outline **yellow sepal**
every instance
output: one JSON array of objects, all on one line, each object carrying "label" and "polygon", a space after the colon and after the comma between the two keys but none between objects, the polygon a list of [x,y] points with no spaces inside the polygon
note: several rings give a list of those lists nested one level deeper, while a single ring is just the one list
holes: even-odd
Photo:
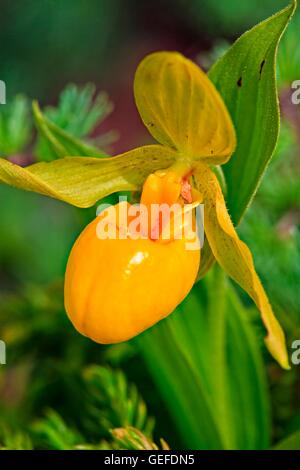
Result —
[{"label": "yellow sepal", "polygon": [[236,144],[235,132],[231,119],[222,99],[214,86],[205,73],[195,64],[178,53],[172,52],[158,52],[149,55],[139,64],[135,77],[134,89],[136,104],[143,121],[149,131],[157,141],[176,150],[182,154],[193,159],[198,159],[214,164],[221,164],[226,162],[234,151]]}]

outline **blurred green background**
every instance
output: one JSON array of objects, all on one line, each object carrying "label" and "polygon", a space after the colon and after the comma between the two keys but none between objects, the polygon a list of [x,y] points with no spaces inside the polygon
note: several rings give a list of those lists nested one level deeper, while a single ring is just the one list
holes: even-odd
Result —
[{"label": "blurred green background", "polygon": [[[0,445],[6,448],[86,448],[135,447],[145,445],[144,438],[158,442],[162,436],[172,448],[266,448],[300,429],[300,376],[296,366],[288,374],[281,371],[260,347],[263,338],[257,313],[248,299],[215,269],[195,287],[193,293],[176,312],[159,327],[131,342],[113,347],[102,347],[79,335],[66,318],[63,306],[63,275],[70,248],[83,227],[95,216],[95,209],[80,210],[50,199],[0,186],[0,338],[7,343],[7,365],[0,365]],[[154,50],[178,50],[208,69],[215,60],[242,32],[287,5],[285,0],[188,0],[141,1],[137,0],[26,0],[22,2],[2,0],[0,23],[0,77],[7,85],[7,105],[0,107],[0,153],[18,163],[28,163],[37,159],[51,157],[44,141],[33,144],[35,135],[30,114],[30,100],[37,99],[42,107],[53,106],[47,113],[56,123],[77,137],[84,137],[113,154],[149,141],[134,105],[132,87],[135,68],[143,56]],[[299,14],[297,13],[279,49],[278,83],[282,112],[282,126],[278,148],[255,200],[241,224],[240,233],[252,250],[258,271],[288,336],[288,344],[300,337],[300,166],[299,162],[300,108],[290,104],[290,86],[292,81],[300,78]],[[223,429],[221,434],[231,436],[227,441],[218,438],[203,406],[210,386],[218,401],[219,365],[207,372],[207,357],[216,359],[213,348],[210,353],[208,312],[220,308],[219,297],[226,298],[228,330],[239,346],[243,359],[262,371],[258,387],[256,374],[245,376],[239,404],[228,402],[228,409],[220,409],[229,430]],[[237,365],[229,344],[225,343],[227,368],[234,372]],[[136,431],[110,434],[110,429],[132,426],[143,433],[145,438]],[[92,105],[93,88],[83,88],[88,83],[95,83],[96,93],[106,91]],[[231,431],[235,428],[243,430],[241,439]],[[242,410],[248,418],[247,425],[239,415]],[[205,378],[211,375],[217,379],[210,384]],[[87,122],[92,109],[94,118]],[[191,374],[195,362],[198,370]]]}]

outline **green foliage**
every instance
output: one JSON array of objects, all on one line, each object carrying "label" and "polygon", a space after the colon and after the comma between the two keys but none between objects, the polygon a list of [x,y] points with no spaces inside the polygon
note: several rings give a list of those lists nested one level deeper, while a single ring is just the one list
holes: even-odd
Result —
[{"label": "green foliage", "polygon": [[298,431],[279,442],[277,445],[273,447],[273,450],[299,450],[300,448],[300,431]]},{"label": "green foliage", "polygon": [[275,62],[278,43],[295,8],[295,3],[293,2],[289,7],[256,26],[251,30],[242,35],[220,60],[213,67],[208,74],[220,92],[228,108],[236,128],[238,145],[236,151],[227,164],[223,167],[227,184],[227,201],[233,221],[237,223],[240,219],[256,191],[263,173],[274,152],[278,136],[279,126],[279,114],[275,76]]},{"label": "green foliage", "polygon": [[280,88],[286,87],[290,87],[294,80],[299,79],[300,73],[300,46],[299,39],[300,19],[300,15],[299,10],[297,10],[295,16],[283,38],[279,49],[278,58],[278,72],[279,84]]},{"label": "green foliage", "polygon": [[4,431],[3,436],[3,445],[0,445],[0,450],[32,450],[32,444],[31,440],[28,435],[19,431],[10,432],[8,431]]},{"label": "green foliage", "polygon": [[[266,366],[261,349],[263,333],[260,329],[256,310],[241,302],[240,297],[218,268],[213,268],[172,315],[130,343],[109,347],[97,345],[82,337],[72,328],[64,312],[62,279],[50,285],[24,284],[24,278],[40,279],[40,265],[44,266],[46,279],[61,276],[67,253],[62,254],[94,213],[73,212],[69,220],[64,208],[56,203],[9,190],[0,192],[7,205],[1,214],[0,247],[1,268],[0,279],[1,324],[0,337],[7,342],[10,362],[0,370],[0,443],[2,449],[167,449],[169,445],[153,436],[154,419],[148,415],[148,407],[154,415],[158,436],[165,435],[172,448],[235,449],[264,449],[270,446],[272,436],[283,437],[292,430],[297,431],[274,447],[280,449],[299,448],[299,421],[290,419],[298,410],[291,398],[298,393],[297,370],[285,375],[276,368],[268,368],[272,389],[268,390],[266,379]],[[244,210],[273,151],[277,130],[277,111],[273,69],[276,44],[291,11],[291,7],[248,32],[220,61],[211,72],[233,115],[241,143],[234,158],[239,159],[239,172],[235,163],[225,169],[228,188],[228,201],[234,220],[238,220]],[[259,271],[275,304],[279,308],[290,339],[300,326],[299,283],[300,249],[299,220],[292,215],[299,212],[299,154],[294,131],[286,124],[282,130],[276,155],[254,202],[241,225],[241,233],[253,250]],[[80,89],[70,85],[62,94],[57,108],[47,108],[43,114],[35,104],[34,112],[39,134],[36,151],[40,160],[52,160],[68,154],[102,156],[101,143],[88,136],[109,111],[110,105],[103,94],[93,100],[93,88],[89,86]],[[0,150],[7,156],[23,151],[30,141],[32,134],[27,101],[19,97],[14,106],[0,107]],[[243,190],[245,177],[252,174],[252,182],[241,199],[236,196],[236,189]],[[286,58],[280,62],[281,77],[291,77]],[[270,427],[270,404],[275,408],[272,433]],[[258,96],[260,107],[254,123],[254,107]],[[257,80],[263,57],[265,61],[260,80]],[[222,70],[229,61],[231,76]],[[204,252],[209,266],[211,259],[209,250]],[[247,62],[242,62],[245,51],[249,52]],[[242,69],[242,87],[237,86]],[[264,116],[264,108],[268,109],[268,120]],[[268,146],[264,141],[265,135],[269,140]],[[145,371],[143,357],[148,367]],[[46,222],[41,213],[47,214]]]},{"label": "green foliage", "polygon": [[[99,147],[107,147],[119,136],[113,131],[103,134],[93,139],[89,137],[95,128],[111,113],[113,106],[106,93],[102,92],[95,96],[95,85],[89,84],[81,88],[71,84],[61,92],[58,107],[48,107],[43,114],[35,101],[33,105],[33,114],[35,123],[39,133],[34,149],[34,153],[37,159],[47,161],[66,156],[105,156],[104,151],[100,151]],[[0,107],[0,153],[4,156],[14,155],[25,150],[33,137],[32,120],[28,99],[21,95],[18,95],[6,105]]]},{"label": "green foliage", "polygon": [[[43,448],[55,450],[99,450],[103,449],[107,450],[111,449],[128,450],[159,450],[159,447],[146,435],[140,430],[131,426],[123,428],[117,428],[110,431],[111,436],[109,440],[102,439],[99,443],[91,444],[85,443],[83,438],[78,431],[73,429],[66,424],[60,415],[50,409],[44,418],[33,425],[33,434],[36,443]],[[21,450],[30,449],[31,443],[29,437],[15,435],[12,441],[6,439],[5,443],[6,445],[5,449],[12,448],[16,448]],[[162,450],[166,450],[170,448],[162,438],[160,441]]]},{"label": "green foliage", "polygon": [[[121,449],[130,450],[159,450],[159,447],[140,431],[132,427],[125,428],[121,428],[112,430],[112,435]],[[169,447],[165,441],[161,438],[161,450],[169,450]]]},{"label": "green foliage", "polygon": [[101,92],[94,98],[95,90],[95,86],[91,84],[87,84],[84,88],[80,88],[72,84],[67,86],[60,96],[57,108],[51,107],[46,108],[44,114],[40,111],[38,104],[34,103],[33,108],[36,125],[41,135],[36,143],[35,154],[39,160],[52,160],[58,157],[71,156],[102,156],[105,154],[97,149],[96,145],[102,144],[107,145],[116,138],[116,134],[112,132],[102,136],[96,140],[85,143],[79,139],[86,139],[95,128],[98,125],[109,115],[113,108],[112,104],[105,93]]},{"label": "green foliage", "polygon": [[[128,384],[125,376],[121,370],[117,371],[113,371],[105,367],[91,366],[85,372],[85,379],[88,384],[88,397],[90,404],[89,410],[91,426],[99,426],[104,429],[111,429],[119,427],[126,427],[130,426],[135,427],[143,431],[146,435],[151,436],[154,426],[154,420],[147,417],[147,409],[145,403],[139,395],[136,387],[132,384]],[[103,410],[100,416],[99,409]]]},{"label": "green foliage", "polygon": [[[107,367],[95,366],[89,366],[83,373],[85,387],[83,398],[86,402],[85,413],[82,425],[85,436],[90,436],[91,441],[88,445],[84,443],[84,439],[78,430],[66,425],[63,419],[56,413],[50,410],[44,419],[35,424],[33,428],[37,436],[44,437],[44,444],[47,448],[64,449],[91,446],[98,448],[108,441],[110,437],[110,431],[114,428],[136,427],[136,433],[140,432],[151,438],[154,425],[154,420],[148,416],[145,403],[139,394],[136,387],[128,382],[123,372],[119,370],[114,370]],[[94,442],[98,437],[100,443]],[[115,437],[114,432],[111,436]]]},{"label": "green foliage", "polygon": [[29,142],[32,132],[32,125],[28,100],[23,95],[18,95],[8,103],[0,107],[0,154],[3,156],[7,156],[14,155],[24,150],[24,149]]},{"label": "green foliage", "polygon": [[[101,361],[101,347],[77,334],[66,317],[62,303],[62,284],[49,286],[48,290],[29,285],[22,294],[16,295],[10,294],[0,295],[1,309],[1,338],[5,340],[9,352],[10,362],[0,370],[0,412],[2,419],[0,430],[0,444],[7,448],[17,445],[24,447],[30,434],[34,448],[48,448],[55,449],[72,448],[78,445],[97,445],[104,440],[110,440],[110,430],[117,427],[135,426],[150,437],[154,426],[154,420],[148,416],[147,408],[136,387],[127,380],[123,372],[108,367],[109,357],[122,361],[122,355],[128,358],[126,349],[114,353],[115,347],[103,348],[103,360],[107,366],[89,366],[86,370],[85,365],[97,359]],[[15,398],[5,395],[11,380],[19,388]],[[13,430],[18,427],[25,431],[20,435]],[[42,375],[40,367],[40,358],[42,358]],[[12,409],[10,400],[15,400]]]},{"label": "green foliage", "polygon": [[75,430],[67,426],[61,416],[52,410],[49,410],[46,414],[45,418],[37,422],[33,426],[33,434],[35,435],[35,439],[42,448],[57,450],[70,450],[75,448],[77,444],[83,441],[82,436]]},{"label": "green foliage", "polygon": [[59,98],[59,103],[57,108],[53,107],[47,107],[45,111],[45,116],[54,123],[74,136],[79,138],[83,138],[89,135],[99,123],[103,121],[113,110],[113,106],[106,93],[100,92],[94,99],[95,91],[95,85],[88,84],[81,88],[71,83],[64,89]]},{"label": "green foliage", "polygon": [[[81,449],[119,448],[125,446],[150,446],[152,433],[154,425],[154,420],[148,416],[145,403],[138,393],[135,386],[128,383],[126,377],[121,371],[99,366],[90,366],[84,373],[84,380],[82,384],[84,403],[84,414],[81,421],[80,412],[77,418],[67,421],[58,413],[52,409],[48,409],[42,417],[32,423],[32,416],[30,412],[30,421],[26,424],[27,433],[14,432],[0,429],[0,441],[4,449],[25,449],[29,448],[62,450]],[[35,387],[38,381],[37,377],[31,376],[31,387]],[[77,402],[77,407],[83,406]],[[14,419],[14,425],[18,424]]]},{"label": "green foliage", "polygon": [[175,0],[182,8],[182,12],[189,16],[191,24],[194,24],[198,31],[203,29],[209,33],[213,38],[217,35],[231,37],[241,33],[271,14],[275,10],[285,7],[286,1],[284,0],[252,0],[226,0],[226,2],[221,2],[218,0],[190,0],[187,2],[184,0]]},{"label": "green foliage", "polygon": [[[276,146],[279,129],[279,112],[276,87],[275,66],[278,43],[295,7],[294,3],[289,7],[258,25],[240,37],[233,46],[226,50],[223,45],[224,53],[217,49],[212,54],[220,57],[208,74],[219,90],[229,110],[236,129],[238,146],[234,154],[226,165],[216,169],[227,203],[233,222],[237,224],[248,207],[258,188],[263,174],[272,156]],[[206,241],[203,248],[203,256],[199,272],[198,279],[202,278],[214,263],[214,258],[209,246]],[[235,197],[237,186],[239,190],[239,197]]]},{"label": "green foliage", "polygon": [[171,316],[140,336],[136,340],[177,427],[180,431],[185,447],[193,449],[254,449],[269,447],[269,419],[268,398],[262,359],[258,339],[249,320],[250,311],[241,305],[234,291],[219,269],[215,268],[195,287],[190,295]]},{"label": "green foliage", "polygon": [[300,210],[300,203],[299,182],[300,178],[299,157],[299,150],[294,129],[290,124],[284,122],[281,131],[277,150],[272,164],[267,172],[267,176],[263,181],[257,197],[253,203],[241,225],[240,232],[243,238],[248,241],[256,262],[257,268],[272,299],[281,314],[281,320],[292,337],[298,334],[300,325],[300,305],[298,292],[299,288],[300,268],[300,235],[299,230]]}]

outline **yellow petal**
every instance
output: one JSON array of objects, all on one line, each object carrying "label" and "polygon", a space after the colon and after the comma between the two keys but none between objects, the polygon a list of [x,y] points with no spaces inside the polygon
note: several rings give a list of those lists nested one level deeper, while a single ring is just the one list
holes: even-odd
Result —
[{"label": "yellow petal", "polygon": [[205,73],[195,64],[178,53],[170,52],[159,52],[148,55],[140,64],[136,73],[134,86],[135,98],[138,109],[144,123],[150,132],[157,141],[195,159],[199,158],[210,163],[219,164],[226,162],[234,151],[236,143],[235,133],[230,116],[221,97]]},{"label": "yellow petal", "polygon": [[255,270],[251,253],[246,244],[239,239],[230,218],[226,208],[224,198],[216,176],[208,167],[203,165],[196,174],[196,180],[197,186],[204,195],[204,210],[205,214],[204,227],[209,244],[216,259],[230,277],[234,279],[250,296],[253,299],[261,313],[262,319],[267,331],[267,335],[265,341],[267,347],[272,355],[284,369],[289,369],[289,364],[284,334],[280,325],[275,317],[263,287]]},{"label": "yellow petal", "polygon": [[115,157],[105,158],[73,157],[67,157],[47,163],[45,162],[39,163],[23,168],[4,159],[0,158],[0,182],[25,190],[35,192],[58,199],[79,207],[88,207],[93,205],[102,198],[117,191],[128,190],[139,190],[147,176],[155,170],[168,167],[174,162],[176,154],[170,149],[157,145],[152,145],[135,149]]}]

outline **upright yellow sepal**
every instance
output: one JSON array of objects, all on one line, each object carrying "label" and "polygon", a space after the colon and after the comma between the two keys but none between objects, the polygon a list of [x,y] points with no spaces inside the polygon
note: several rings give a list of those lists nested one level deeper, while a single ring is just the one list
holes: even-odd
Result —
[{"label": "upright yellow sepal", "polygon": [[187,157],[204,161],[214,164],[221,164],[226,162],[234,151],[236,144],[235,132],[228,112],[219,93],[203,71],[195,64],[176,52],[158,52],[148,55],[140,64],[135,75],[134,89],[136,104],[143,121],[146,126],[155,139],[162,144],[173,148]]}]

